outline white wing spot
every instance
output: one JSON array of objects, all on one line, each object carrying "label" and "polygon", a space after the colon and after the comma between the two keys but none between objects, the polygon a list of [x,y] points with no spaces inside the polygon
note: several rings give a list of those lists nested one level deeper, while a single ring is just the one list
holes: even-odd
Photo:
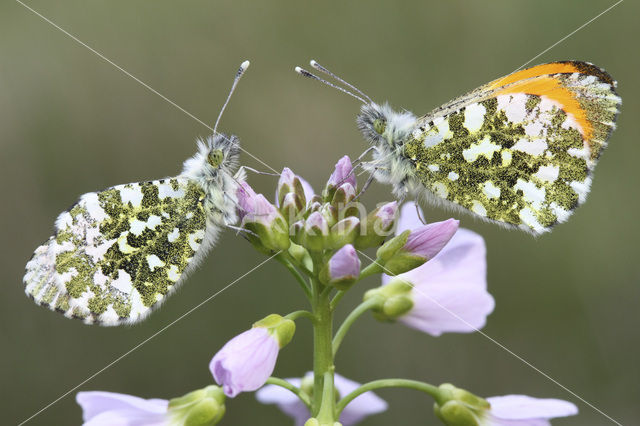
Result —
[{"label": "white wing spot", "polygon": [[523,198],[529,203],[536,209],[540,209],[545,198],[546,192],[545,188],[538,188],[533,182],[522,180],[524,179],[519,179],[514,187],[514,190],[522,190],[523,194]]},{"label": "white wing spot", "polygon": [[493,182],[489,181],[488,181],[484,183],[483,190],[484,194],[490,199],[495,198],[499,198],[501,193],[501,192],[500,188],[496,186]]},{"label": "white wing spot", "polygon": [[467,149],[463,150],[463,156],[467,162],[473,162],[481,155],[485,156],[489,160],[491,160],[494,152],[499,151],[501,147],[491,142],[490,138],[487,134],[483,140],[478,143],[472,145]]},{"label": "white wing spot", "polygon": [[476,200],[474,200],[471,209],[473,212],[481,216],[486,217],[487,213],[486,209],[483,204]]},{"label": "white wing spot", "polygon": [[439,165],[435,164],[431,164],[426,167],[430,170],[430,171],[435,172],[439,171],[440,168]]},{"label": "white wing spot", "polygon": [[174,242],[177,240],[180,234],[179,230],[178,228],[174,228],[168,235],[167,237],[169,242],[173,243]]},{"label": "white wing spot", "polygon": [[164,262],[157,256],[153,254],[147,256],[146,259],[150,270],[153,272],[156,267],[160,267],[165,266],[165,262]]},{"label": "white wing spot", "polygon": [[455,172],[451,171],[450,173],[449,171],[448,178],[452,181],[456,181],[459,177],[459,175]]},{"label": "white wing spot", "polygon": [[543,181],[550,182],[554,182],[558,178],[560,169],[559,170],[559,166],[551,165],[547,166],[541,166],[538,170],[534,175],[537,178]]},{"label": "white wing spot", "polygon": [[143,194],[138,184],[132,184],[131,183],[132,187],[122,187],[120,190],[120,196],[123,204],[131,203],[132,207],[141,207],[141,202],[143,198]]},{"label": "white wing spot", "polygon": [[528,140],[524,138],[520,138],[515,145],[513,145],[512,149],[527,153],[534,156],[540,156],[548,147],[547,143],[542,139]]},{"label": "white wing spot", "polygon": [[469,132],[473,133],[478,131],[482,126],[484,122],[484,118],[486,113],[486,108],[482,104],[478,103],[473,104],[469,105],[465,108],[465,119],[463,125]]}]

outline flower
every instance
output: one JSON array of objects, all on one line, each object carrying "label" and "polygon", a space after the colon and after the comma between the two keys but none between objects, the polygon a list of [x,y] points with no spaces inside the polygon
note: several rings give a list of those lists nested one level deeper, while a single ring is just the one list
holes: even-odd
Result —
[{"label": "flower", "polygon": [[[483,237],[469,230],[459,229],[444,248],[432,259],[421,266],[393,277],[384,274],[382,278],[383,286],[367,293],[366,298],[381,297],[381,304],[373,310],[383,319],[396,319],[411,327],[437,337],[445,332],[472,332],[484,327],[486,318],[494,309],[494,299],[486,290],[486,251]],[[414,206],[409,204],[401,209],[398,232],[413,225],[418,219]]]},{"label": "flower", "polygon": [[238,185],[236,194],[238,206],[238,219],[241,221],[247,213],[255,212],[255,207],[256,199],[257,195],[251,186],[247,182],[243,181]]},{"label": "flower", "polygon": [[76,395],[76,400],[83,410],[84,426],[130,426],[134,425],[147,426],[161,425],[166,426],[212,426],[218,423],[224,415],[225,411],[224,401],[225,397],[220,388],[213,384],[169,401],[162,399],[145,399],[130,395],[124,394],[100,391],[80,392]]},{"label": "flower", "polygon": [[321,273],[321,277],[323,281],[341,290],[346,290],[350,285],[354,283],[359,276],[361,262],[353,245],[347,244],[335,253],[329,260],[325,268]]},{"label": "flower", "polygon": [[363,249],[378,246],[382,244],[393,228],[398,214],[398,205],[397,200],[383,204],[367,215],[365,219],[361,224],[360,234],[356,240],[356,247]]},{"label": "flower", "polygon": [[141,425],[145,426],[160,425],[165,425],[167,420],[168,399],[145,399],[135,396],[118,393],[99,391],[90,391],[88,392],[79,392],[76,396],[76,400],[83,410],[83,426],[116,426]]},{"label": "flower", "polygon": [[356,188],[356,178],[353,169],[351,161],[349,157],[345,155],[336,163],[335,168],[330,177],[328,181],[326,186],[335,188],[340,186],[345,183],[349,183],[352,187]]},{"label": "flower", "polygon": [[301,200],[303,205],[306,205],[310,202],[314,195],[314,190],[308,182],[299,176],[294,174],[292,170],[286,167],[285,167],[280,176],[277,186],[275,199],[278,206],[282,205],[285,196],[290,193],[294,193]]},{"label": "flower", "polygon": [[242,184],[238,190],[238,202],[245,212],[242,217],[241,226],[249,231],[248,237],[256,247],[263,248],[267,250],[285,250],[289,247],[290,243],[288,232],[288,226],[285,219],[276,207],[270,203],[262,194],[257,194],[246,184]]},{"label": "flower", "polygon": [[295,323],[276,314],[272,314],[254,324],[253,328],[244,332],[230,340],[216,354],[211,361],[209,367],[216,382],[223,387],[224,393],[230,397],[235,397],[238,393],[246,391],[254,391],[262,386],[273,372],[278,354],[280,349],[289,343],[295,331]]},{"label": "flower", "polygon": [[578,413],[577,407],[569,402],[557,399],[543,399],[535,398],[524,395],[513,395],[499,396],[483,399],[463,389],[459,389],[450,384],[443,384],[438,387],[439,394],[436,398],[436,402],[434,407],[435,413],[446,425],[455,426],[459,425],[480,426],[550,426],[549,419],[574,415]]},{"label": "flower", "polygon": [[[455,234],[458,229],[459,221],[454,219],[422,225],[416,213],[410,212],[411,207],[415,208],[415,204],[410,202],[402,206],[398,230],[400,234],[388,241],[377,250],[377,262],[384,267],[385,272],[395,275],[414,269],[436,256]],[[416,219],[411,221],[411,227],[403,228],[399,225],[408,225],[412,216]]]},{"label": "flower", "polygon": [[[294,419],[296,426],[302,426],[309,417],[310,414],[306,406],[300,401],[296,395],[285,389],[275,385],[266,385],[256,393],[256,399],[263,404],[276,404],[280,410]],[[360,422],[368,416],[382,412],[387,409],[387,403],[379,397],[374,392],[367,392],[359,396],[349,403],[341,413],[339,421],[344,426],[354,425]],[[334,379],[335,387],[339,395],[343,397],[358,388],[360,384],[335,374]],[[305,387],[305,382],[312,382],[313,378],[313,372],[308,372],[304,379],[296,378],[287,378],[285,380],[298,387]],[[312,389],[311,385],[308,389]]]},{"label": "flower", "polygon": [[567,401],[556,399],[543,399],[535,398],[524,395],[507,395],[505,396],[497,396],[486,398],[491,406],[487,418],[483,424],[489,426],[546,426],[550,425],[549,419],[559,417],[564,417],[578,414],[578,408],[573,404]]}]

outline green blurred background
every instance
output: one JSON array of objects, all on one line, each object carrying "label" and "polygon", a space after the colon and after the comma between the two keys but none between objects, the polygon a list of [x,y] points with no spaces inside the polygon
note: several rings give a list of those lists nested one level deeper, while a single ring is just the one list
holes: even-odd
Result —
[{"label": "green blurred background", "polygon": [[[220,130],[239,135],[245,148],[277,169],[289,166],[320,188],[340,155],[358,156],[366,147],[353,122],[359,106],[353,99],[295,75],[293,68],[315,58],[365,90],[371,97],[421,114],[466,91],[515,69],[608,7],[613,1],[452,1],[448,2],[298,1],[32,1],[28,4],[205,122],[214,122],[238,65],[247,58],[253,62],[222,120]],[[23,295],[22,271],[34,248],[50,235],[55,217],[81,194],[117,184],[178,174],[183,160],[194,153],[194,140],[209,130],[15,2],[5,0],[0,7],[0,166],[2,177],[2,254],[0,264],[5,276],[0,307],[2,423],[21,422],[264,259],[243,240],[227,232],[207,260],[174,297],[146,321],[136,327],[102,328],[72,321],[34,305]],[[640,375],[638,224],[638,117],[640,113],[638,3],[627,0],[530,64],[565,59],[584,59],[606,68],[618,81],[624,107],[609,147],[599,164],[589,201],[565,224],[539,239],[461,217],[462,225],[482,233],[488,245],[489,287],[498,304],[484,332],[624,425],[637,423]],[[579,406],[581,415],[556,422],[562,425],[603,425],[613,423],[483,336],[451,334],[436,339],[398,325],[379,324],[367,315],[350,333],[336,361],[339,373],[361,382],[385,376],[414,377],[436,383],[449,381],[485,396],[516,393],[572,400]],[[163,398],[177,396],[211,383],[208,361],[227,340],[270,312],[288,313],[305,303],[296,285],[274,261],[246,278],[81,387]],[[378,393],[391,403],[388,412],[366,420],[365,425],[436,425],[430,400],[409,390],[386,390]],[[228,402],[224,425],[289,424],[275,407],[259,405],[249,393]],[[283,377],[298,376],[311,368],[309,327],[301,322],[295,340],[281,354],[275,373]],[[80,424],[81,414],[72,393],[33,419],[31,425]],[[389,188],[376,185],[364,197],[370,204],[390,197]],[[275,178],[251,175],[254,187],[271,194]],[[345,300],[340,316],[362,296],[356,289]],[[429,220],[449,217],[439,209],[426,209]],[[244,154],[243,163],[263,170],[261,165]],[[373,278],[361,287],[379,285]]]}]

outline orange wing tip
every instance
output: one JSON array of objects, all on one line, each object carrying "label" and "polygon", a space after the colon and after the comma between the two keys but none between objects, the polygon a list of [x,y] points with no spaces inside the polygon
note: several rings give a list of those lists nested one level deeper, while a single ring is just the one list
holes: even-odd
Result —
[{"label": "orange wing tip", "polygon": [[494,89],[523,80],[535,77],[546,75],[574,73],[578,73],[588,75],[592,75],[596,77],[600,80],[615,87],[617,83],[605,70],[587,62],[575,61],[562,61],[539,65],[519,71],[513,73],[489,83],[489,88]]}]

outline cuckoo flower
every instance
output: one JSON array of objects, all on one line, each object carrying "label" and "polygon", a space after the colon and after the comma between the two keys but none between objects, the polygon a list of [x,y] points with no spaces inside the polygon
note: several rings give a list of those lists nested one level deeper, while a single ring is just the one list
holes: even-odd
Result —
[{"label": "cuckoo flower", "polygon": [[[274,385],[268,385],[256,392],[256,397],[258,401],[264,404],[276,404],[280,410],[294,419],[296,426],[302,426],[310,416],[309,411],[296,395],[285,389]],[[354,425],[360,422],[368,416],[382,412],[387,409],[387,403],[379,397],[374,392],[366,392],[356,398],[348,404],[342,412],[339,421],[344,426]],[[358,388],[360,384],[336,374],[334,380],[336,389],[339,396],[345,396]],[[304,379],[296,378],[289,378],[284,379],[297,387],[306,388],[305,382],[313,383],[313,373],[309,372]]]},{"label": "cuckoo flower", "polygon": [[254,324],[253,328],[244,332],[227,342],[219,352],[211,360],[209,368],[216,382],[222,386],[226,395],[234,398],[238,393],[248,391],[255,391],[263,385],[274,370],[277,357],[280,349],[289,343],[295,331],[295,323],[276,314],[272,314]]},{"label": "cuckoo flower", "polygon": [[463,389],[457,388],[450,384],[443,384],[439,386],[439,394],[438,399],[434,407],[436,415],[447,425],[455,426],[459,425],[480,426],[550,426],[549,419],[574,415],[578,413],[577,407],[569,402],[557,399],[543,399],[535,398],[524,395],[513,395],[499,396],[483,399]]},{"label": "cuckoo flower", "polygon": [[[489,314],[494,310],[494,300],[486,290],[486,251],[483,238],[474,232],[460,228],[444,248],[432,259],[421,266],[393,277],[383,276],[383,286],[367,293],[366,298],[379,297],[380,305],[374,308],[374,313],[381,319],[396,319],[412,327],[435,336],[448,332],[472,332],[483,327]],[[419,220],[414,206],[410,203],[402,207],[397,233],[416,225]]]},{"label": "cuckoo flower", "polygon": [[326,283],[341,290],[347,290],[356,280],[360,273],[360,267],[361,263],[356,250],[351,244],[347,244],[335,253],[329,260],[325,268],[321,273],[321,279]]},{"label": "cuckoo flower", "polygon": [[225,396],[219,387],[211,385],[169,401],[162,399],[143,399],[135,396],[117,393],[97,391],[77,393],[76,399],[83,411],[84,426],[129,426],[133,425],[148,426],[181,426],[190,425],[213,426],[221,420],[225,412]]}]

